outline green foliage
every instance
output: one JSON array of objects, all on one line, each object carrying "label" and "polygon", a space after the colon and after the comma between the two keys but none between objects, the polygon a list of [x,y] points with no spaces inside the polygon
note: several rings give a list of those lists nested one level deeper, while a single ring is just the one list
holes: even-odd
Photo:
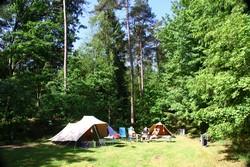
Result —
[{"label": "green foliage", "polygon": [[[0,17],[0,33],[0,99],[0,125],[7,125],[11,140],[15,138],[14,132],[19,132],[14,129],[14,124],[18,124],[25,120],[36,118],[47,120],[52,113],[48,114],[48,110],[44,110],[41,106],[47,100],[48,104],[59,99],[63,102],[61,97],[55,100],[44,99],[46,93],[48,92],[47,85],[50,85],[62,64],[62,57],[61,49],[63,45],[63,22],[61,6],[62,6],[61,2],[46,0],[12,0],[0,7],[1,12]],[[68,9],[68,15],[69,19],[68,23],[69,27],[69,44],[70,46],[75,38],[76,27],[79,22],[79,19],[72,20],[69,18],[77,18],[82,12],[82,6],[80,7],[77,5],[83,5],[85,1],[82,0],[78,1],[69,1],[67,5],[73,8]]]},{"label": "green foliage", "polygon": [[109,122],[109,111],[112,119],[110,120],[112,124],[116,124],[116,122],[122,114],[118,113],[120,109],[119,108],[121,102],[122,104],[122,99],[118,98],[119,96],[114,75],[115,77],[115,69],[105,57],[99,56],[94,57],[90,54],[80,53],[76,56],[69,57],[68,70],[68,87],[67,92],[65,95],[62,90],[63,86],[61,82],[62,77],[62,73],[59,74],[56,79],[52,81],[47,84],[47,93],[43,96],[42,107],[43,112],[41,117],[49,118],[52,120],[60,119],[67,120],[75,120],[80,118],[84,115],[94,115],[103,120]]},{"label": "green foliage", "polygon": [[[144,128],[145,126],[149,126],[157,121],[160,121],[162,117],[162,113],[159,113],[159,111],[161,112],[162,110],[158,110],[158,109],[155,105],[155,98],[156,100],[158,96],[159,98],[159,77],[157,73],[148,73],[146,74],[148,82],[146,82],[143,96],[138,98],[137,97],[136,106],[136,125],[139,127]],[[154,106],[154,108],[151,107]]]},{"label": "green foliage", "polygon": [[[97,30],[89,44],[90,50],[85,51],[86,53],[90,51],[92,54],[92,59],[95,59],[97,67],[101,66],[98,60],[99,59],[107,63],[106,67],[102,66],[102,72],[99,72],[100,75],[108,75],[110,79],[110,84],[105,85],[113,87],[112,89],[107,87],[106,93],[109,94],[106,103],[108,103],[109,111],[112,111],[110,117],[111,118],[110,123],[113,124],[121,124],[123,125],[127,123],[129,119],[129,115],[128,108],[129,108],[128,101],[128,88],[126,78],[125,56],[126,52],[126,47],[124,39],[125,34],[124,33],[118,19],[115,14],[115,12],[118,8],[117,4],[112,1],[101,0],[95,7],[95,14],[92,18],[92,24]],[[96,84],[107,82],[105,78],[101,78]],[[95,77],[96,73],[94,76],[90,76],[90,78]]]},{"label": "green foliage", "polygon": [[165,26],[157,36],[161,42],[161,46],[166,55],[166,59],[163,82],[165,94],[161,100],[167,103],[168,107],[176,111],[177,115],[198,125],[202,120],[210,125],[209,132],[215,138],[223,138],[242,135],[242,129],[246,128],[245,123],[250,113],[248,104],[249,94],[248,78],[249,74],[249,32],[250,16],[244,13],[244,3],[233,0],[228,0],[212,3],[208,0],[197,1],[199,0],[187,1],[184,0],[174,4],[175,17],[167,21]]}]

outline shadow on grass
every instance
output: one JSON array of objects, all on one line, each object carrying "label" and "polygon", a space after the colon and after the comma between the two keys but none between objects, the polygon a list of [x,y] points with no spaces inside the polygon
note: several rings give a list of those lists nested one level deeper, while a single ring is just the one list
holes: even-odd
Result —
[{"label": "shadow on grass", "polygon": [[239,159],[241,159],[246,162],[246,167],[250,167],[250,138],[246,138],[248,139],[234,139],[232,142],[232,144],[224,145],[226,146],[226,150],[221,151],[221,153],[226,153],[226,155],[224,159],[222,160],[235,161],[239,161]]},{"label": "shadow on grass", "polygon": [[173,140],[159,139],[154,139],[148,142],[156,142],[169,143],[175,143],[176,141],[177,140]]},{"label": "shadow on grass", "polygon": [[23,167],[30,166],[28,167],[36,166],[34,167],[41,166],[49,166],[53,167],[60,166],[60,162],[56,162],[59,161],[63,161],[67,163],[73,163],[85,161],[96,161],[96,159],[89,156],[82,155],[76,154],[79,153],[84,153],[82,152],[90,153],[95,151],[79,148],[75,148],[64,146],[53,145],[47,144],[37,144],[39,145],[25,147],[13,148],[9,147],[5,148],[2,148],[0,151],[4,164],[1,166],[14,167]]},{"label": "shadow on grass", "polygon": [[124,143],[117,143],[113,145],[115,146],[113,147],[119,147],[117,148],[121,147],[120,148],[122,147],[126,147],[128,145]]},{"label": "shadow on grass", "polygon": [[200,134],[189,134],[188,137],[192,139],[199,138],[200,138]]}]

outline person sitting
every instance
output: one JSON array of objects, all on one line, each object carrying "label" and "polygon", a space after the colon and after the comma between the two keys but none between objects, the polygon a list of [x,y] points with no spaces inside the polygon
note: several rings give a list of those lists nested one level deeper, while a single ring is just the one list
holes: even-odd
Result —
[{"label": "person sitting", "polygon": [[151,136],[150,135],[150,140],[155,139],[159,138],[158,137],[159,129],[155,128],[154,129]]},{"label": "person sitting", "polygon": [[141,141],[146,140],[150,139],[149,138],[149,134],[148,129],[146,126],[143,130],[141,138]]},{"label": "person sitting", "polygon": [[132,127],[128,128],[128,133],[129,139],[135,138],[136,136],[136,134],[134,128],[131,126]]}]

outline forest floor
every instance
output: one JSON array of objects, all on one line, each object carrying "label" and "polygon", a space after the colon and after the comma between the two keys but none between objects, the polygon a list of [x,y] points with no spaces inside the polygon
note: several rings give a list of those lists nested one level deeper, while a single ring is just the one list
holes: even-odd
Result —
[{"label": "forest floor", "polygon": [[208,143],[208,147],[201,146],[198,138],[190,138],[181,136],[177,136],[173,142],[169,142],[163,141],[159,142],[155,141],[149,142],[131,142],[122,140],[114,144],[112,144],[94,148],[76,148],[68,146],[55,145],[47,141],[38,142],[19,145],[9,145],[1,146],[0,148],[2,159],[5,164],[0,164],[0,166],[15,167],[43,167],[47,166],[54,167],[62,166],[73,167],[146,167],[247,167],[250,163],[245,159],[241,157],[237,157],[230,153],[228,144],[222,142],[212,143]]}]

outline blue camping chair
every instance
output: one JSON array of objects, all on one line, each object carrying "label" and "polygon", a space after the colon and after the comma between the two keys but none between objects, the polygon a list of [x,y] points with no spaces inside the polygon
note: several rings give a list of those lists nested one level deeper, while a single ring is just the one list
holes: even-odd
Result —
[{"label": "blue camping chair", "polygon": [[119,133],[121,138],[126,138],[126,131],[125,127],[120,127],[119,129]]}]

